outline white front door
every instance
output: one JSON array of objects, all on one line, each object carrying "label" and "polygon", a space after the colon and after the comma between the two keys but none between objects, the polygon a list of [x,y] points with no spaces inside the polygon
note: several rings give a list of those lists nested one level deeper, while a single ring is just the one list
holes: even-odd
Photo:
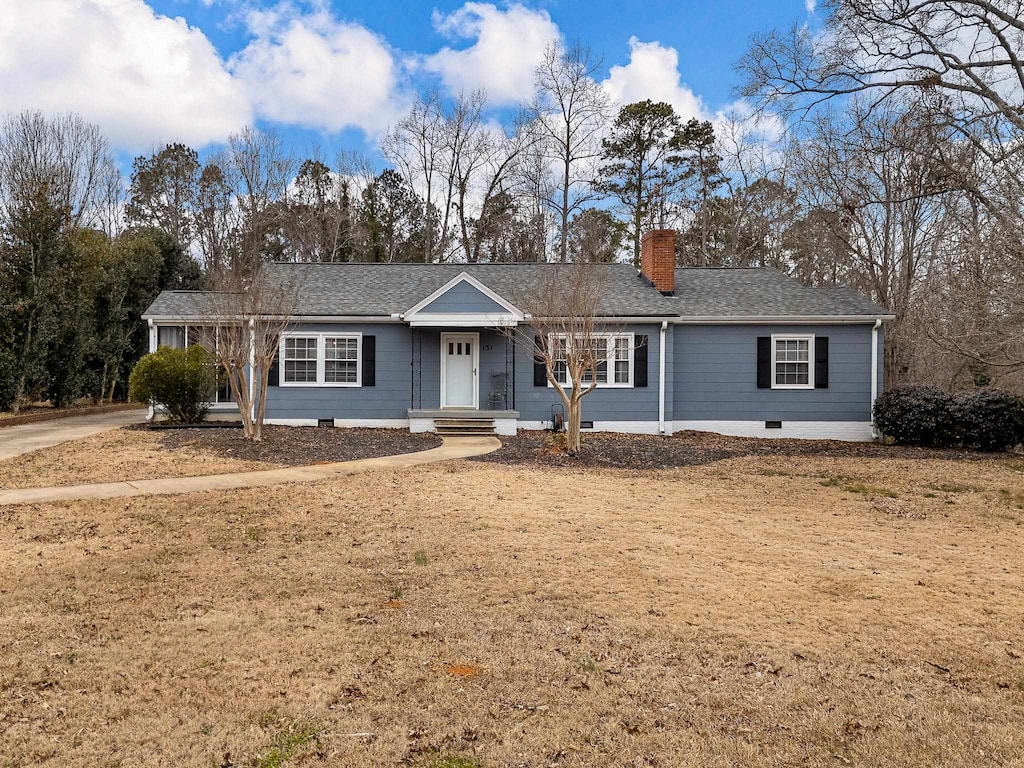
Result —
[{"label": "white front door", "polygon": [[478,408],[477,396],[478,390],[477,381],[479,334],[455,334],[441,333],[442,354],[441,359],[441,407]]}]

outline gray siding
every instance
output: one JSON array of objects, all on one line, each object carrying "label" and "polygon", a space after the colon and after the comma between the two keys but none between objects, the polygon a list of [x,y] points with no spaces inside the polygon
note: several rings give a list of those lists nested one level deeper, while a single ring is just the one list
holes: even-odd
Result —
[{"label": "gray siding", "polygon": [[[673,420],[715,420],[866,421],[870,420],[871,342],[871,325],[726,326],[680,325],[674,328],[674,374],[675,394],[672,411]],[[803,390],[758,389],[756,385],[756,337],[784,333],[809,333],[829,337],[829,387],[825,389]]]},{"label": "gray siding", "polygon": [[[871,325],[769,326],[724,326],[670,325],[667,332],[666,385],[666,420],[716,420],[865,421],[869,420]],[[329,387],[272,387],[268,394],[268,417],[272,419],[405,419],[412,400],[412,329],[399,323],[356,323],[352,324],[302,324],[295,329],[317,332],[359,332],[376,337],[376,386],[355,388]],[[830,387],[816,390],[759,390],[756,386],[756,340],[758,336],[806,332],[830,338]],[[657,422],[660,343],[660,323],[630,324],[624,330],[648,336],[648,386],[644,388],[599,388],[585,397],[583,411],[584,420]],[[517,339],[515,361],[515,397],[507,406],[519,410],[522,420],[547,422],[551,417],[551,406],[560,400],[552,387],[533,387],[532,347]],[[440,329],[420,329],[419,378],[421,383],[418,407],[429,409],[440,406]],[[495,383],[492,375],[505,373],[506,337],[497,331],[480,329],[479,400],[481,409],[491,408],[490,394]],[[882,392],[882,373],[880,364],[878,391]],[[882,333],[879,333],[879,355],[882,360]]]},{"label": "gray siding", "polygon": [[329,332],[358,332],[376,337],[376,385],[372,387],[305,387],[287,386],[269,387],[267,409],[269,419],[405,419],[410,401],[410,328],[401,324],[368,324],[303,324],[295,326],[294,331]]},{"label": "gray siding", "polygon": [[[643,388],[597,388],[583,399],[583,420],[602,421],[658,421],[658,360],[660,353],[660,324],[630,324],[621,330],[648,335],[648,386]],[[556,391],[551,386],[533,387],[533,361],[531,349],[524,349],[521,340],[518,345],[516,364],[516,407],[522,420],[533,421],[550,421],[552,412],[550,407],[561,402]],[[666,419],[670,418],[671,406],[670,400],[666,407]],[[666,374],[667,380],[671,373],[670,368]]]},{"label": "gray siding", "polygon": [[506,309],[482,293],[478,289],[466,282],[460,282],[419,311],[427,314],[472,313],[483,313],[488,314],[507,313]]}]

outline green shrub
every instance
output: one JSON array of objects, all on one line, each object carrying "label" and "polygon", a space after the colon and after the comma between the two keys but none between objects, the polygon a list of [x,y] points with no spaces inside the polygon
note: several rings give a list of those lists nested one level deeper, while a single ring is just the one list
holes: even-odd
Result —
[{"label": "green shrub", "polygon": [[899,387],[883,394],[875,402],[874,419],[878,429],[897,443],[939,447],[960,446],[986,451],[1002,451],[1024,442],[1024,399],[1004,391],[987,389],[953,396],[931,387]]},{"label": "green shrub", "polygon": [[185,349],[160,348],[155,352],[142,357],[131,373],[129,381],[129,398],[141,402],[153,402],[165,410],[170,421],[177,423],[197,423],[204,420],[218,385],[218,373],[212,357],[202,346],[192,346]]},{"label": "green shrub", "polygon": [[964,446],[984,451],[1001,451],[1009,449],[1024,441],[1024,399],[1005,391],[986,389],[975,392],[962,394],[954,398],[951,408],[958,442]]},{"label": "green shrub", "polygon": [[877,398],[874,405],[874,422],[881,433],[898,443],[928,446],[939,446],[948,445],[956,438],[951,414],[952,396],[932,387],[898,387],[884,393]]}]

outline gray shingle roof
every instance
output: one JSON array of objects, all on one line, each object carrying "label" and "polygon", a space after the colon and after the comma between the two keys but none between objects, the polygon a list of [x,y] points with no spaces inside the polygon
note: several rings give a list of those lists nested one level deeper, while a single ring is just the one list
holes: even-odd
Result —
[{"label": "gray shingle roof", "polygon": [[[846,288],[809,288],[773,269],[741,269],[691,268],[676,270],[676,296],[664,298],[628,264],[598,265],[603,272],[604,292],[601,314],[607,316],[638,317],[713,317],[875,315],[886,314],[879,306]],[[464,271],[512,303],[555,264],[313,264],[269,264],[270,274],[300,286],[297,316],[385,316],[404,312]],[[202,293],[183,291],[163,291],[147,310],[146,317],[191,318],[202,316]]]},{"label": "gray shingle roof", "polygon": [[[310,263],[294,264],[269,264],[270,274],[299,286],[299,303],[294,314],[302,316],[383,316],[405,312],[464,271],[493,291],[512,303],[547,271],[558,268],[551,264],[367,264],[351,263],[329,264]],[[673,316],[676,304],[660,294],[628,264],[598,265],[603,273],[603,300],[600,313],[609,316]],[[191,317],[200,314],[199,294],[190,292],[162,292],[148,310],[147,315],[166,317],[175,316]]]},{"label": "gray shingle roof", "polygon": [[851,289],[844,287],[808,287],[772,268],[684,268],[676,270],[676,296],[680,317],[692,317],[865,316],[888,315],[886,310]]}]

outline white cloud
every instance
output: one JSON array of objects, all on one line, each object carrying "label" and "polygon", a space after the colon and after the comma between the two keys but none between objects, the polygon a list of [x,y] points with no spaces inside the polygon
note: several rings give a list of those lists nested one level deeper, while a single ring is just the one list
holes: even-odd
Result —
[{"label": "white cloud", "polygon": [[700,98],[683,83],[678,67],[678,53],[674,48],[662,46],[659,42],[641,42],[634,36],[629,39],[630,57],[628,64],[612,66],[608,77],[602,84],[611,98],[619,104],[627,104],[647,99],[670,103],[684,122],[693,117],[706,118],[706,111]]},{"label": "white cloud", "polygon": [[362,26],[337,20],[324,8],[304,14],[290,4],[283,4],[270,9],[251,12],[246,21],[249,30],[256,38],[229,60],[230,69],[244,84],[259,114],[268,120],[332,131],[354,126],[373,134],[380,131],[404,108],[398,90],[399,68],[385,41]]},{"label": "white cloud", "polygon": [[813,14],[816,10],[817,0],[805,0],[805,8],[808,14]]},{"label": "white cloud", "polygon": [[560,39],[559,29],[546,11],[529,9],[519,4],[512,4],[503,10],[490,3],[468,2],[446,17],[435,11],[433,21],[437,31],[451,39],[476,39],[472,46],[462,49],[444,48],[438,53],[424,57],[423,66],[428,71],[438,74],[450,92],[484,89],[493,104],[507,104],[529,99],[534,91],[534,73],[547,47]]},{"label": "white cloud", "polygon": [[6,4],[0,22],[0,113],[36,108],[48,113],[74,111],[100,126],[115,145],[132,150],[146,149],[161,142],[175,140],[198,146],[221,139],[253,118],[249,102],[204,34],[182,20],[158,15],[142,0],[36,0]]}]

